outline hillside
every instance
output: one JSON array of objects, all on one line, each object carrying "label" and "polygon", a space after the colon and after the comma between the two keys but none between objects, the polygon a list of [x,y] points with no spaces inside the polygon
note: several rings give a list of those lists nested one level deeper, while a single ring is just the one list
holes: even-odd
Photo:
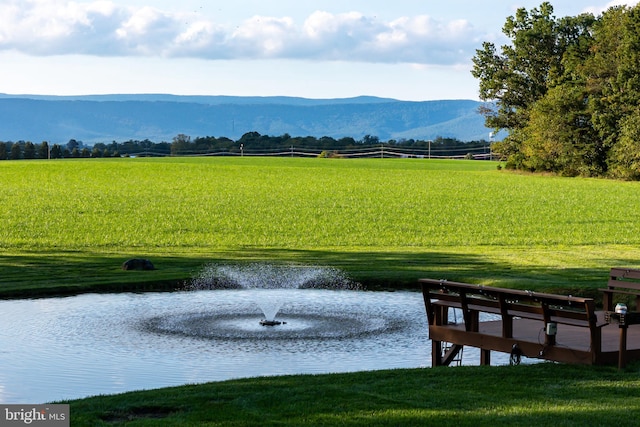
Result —
[{"label": "hillside", "polygon": [[484,126],[484,119],[478,112],[479,102],[468,100],[452,100],[412,102],[372,97],[362,97],[342,99],[312,99],[285,97],[182,96],[156,94],[152,95],[103,95],[64,97],[27,95],[0,95],[0,141],[29,140],[36,143],[44,140],[54,143],[64,143],[73,138],[88,143],[149,139],[155,142],[169,141],[180,132],[191,136],[225,136],[236,140],[250,130],[269,135],[326,136],[335,138],[350,137],[359,139],[366,135],[378,136],[383,141],[391,139],[433,139],[437,137],[451,137],[464,141],[488,139],[490,130]]}]

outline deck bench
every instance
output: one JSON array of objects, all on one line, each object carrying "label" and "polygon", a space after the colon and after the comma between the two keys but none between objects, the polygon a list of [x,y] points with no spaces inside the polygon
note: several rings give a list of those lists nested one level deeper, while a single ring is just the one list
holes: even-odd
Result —
[{"label": "deck bench", "polygon": [[[490,351],[497,351],[541,359],[580,364],[604,364],[601,355],[602,341],[601,328],[607,324],[596,313],[594,299],[475,285],[438,279],[420,279],[429,327],[429,336],[432,341],[432,366],[449,365],[465,345],[481,349],[481,364],[490,365]],[[461,312],[462,324],[451,323],[449,313],[451,309],[457,309]],[[480,313],[492,315],[493,320],[480,322]]]},{"label": "deck bench", "polygon": [[[627,352],[628,345],[627,338],[629,326],[640,324],[640,270],[614,267],[610,269],[610,274],[606,289],[600,289],[603,293],[603,308],[605,315],[605,321],[618,324],[620,332],[619,359],[618,366],[621,368],[626,366]],[[632,303],[633,307],[627,307],[624,313],[616,313],[615,305],[618,301],[625,304]]]},{"label": "deck bench", "polygon": [[623,301],[626,303],[629,299],[634,300],[635,306],[632,308],[636,311],[640,311],[640,270],[620,268],[611,268],[608,282],[606,288],[600,289],[603,293],[603,311],[613,311],[615,306],[614,302]]}]

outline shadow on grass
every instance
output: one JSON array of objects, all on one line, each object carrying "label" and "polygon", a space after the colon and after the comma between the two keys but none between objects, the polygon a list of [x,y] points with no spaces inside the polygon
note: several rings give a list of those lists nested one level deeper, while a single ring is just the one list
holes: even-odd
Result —
[{"label": "shadow on grass", "polygon": [[[532,365],[496,367],[472,367],[396,370],[326,375],[310,375],[244,379],[199,385],[89,398],[70,402],[73,415],[85,420],[86,425],[96,425],[102,420],[139,419],[146,415],[152,420],[160,415],[165,416],[176,425],[185,420],[197,421],[202,420],[216,424],[259,425],[434,425],[461,426],[494,425],[578,426],[589,425],[626,425],[640,413],[639,404],[632,391],[637,387],[638,375],[634,372],[621,372],[613,368],[540,363]],[[118,409],[104,414],[104,407]]]},{"label": "shadow on grass", "polygon": [[[86,292],[161,291],[180,289],[208,263],[288,263],[329,266],[341,269],[352,279],[361,283],[368,289],[418,289],[417,279],[425,277],[451,280],[495,286],[586,296],[598,296],[597,289],[606,283],[610,264],[603,260],[602,265],[591,268],[550,268],[546,266],[518,265],[496,261],[495,257],[418,249],[407,251],[398,250],[382,251],[295,250],[287,249],[244,248],[220,251],[165,253],[158,249],[154,252],[121,254],[96,252],[26,252],[0,255],[0,297],[4,298],[72,294]],[[157,268],[152,271],[125,271],[120,267],[124,261],[134,257],[149,258]],[[617,264],[634,260],[617,260]]]}]

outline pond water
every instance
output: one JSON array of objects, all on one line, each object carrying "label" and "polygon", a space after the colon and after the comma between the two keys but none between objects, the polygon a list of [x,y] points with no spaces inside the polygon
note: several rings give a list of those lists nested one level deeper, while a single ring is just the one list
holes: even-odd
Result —
[{"label": "pond water", "polygon": [[[329,373],[429,366],[431,355],[422,294],[413,292],[372,292],[337,290],[295,289],[262,291],[238,289],[161,293],[88,294],[62,298],[0,301],[0,403],[41,403],[104,394],[247,377],[310,373]],[[269,292],[269,298],[277,298],[281,307],[276,319],[283,325],[269,327],[261,325],[260,292]],[[464,364],[477,364],[479,359],[477,350],[465,349]],[[495,354],[493,363],[508,363],[508,356]]]}]

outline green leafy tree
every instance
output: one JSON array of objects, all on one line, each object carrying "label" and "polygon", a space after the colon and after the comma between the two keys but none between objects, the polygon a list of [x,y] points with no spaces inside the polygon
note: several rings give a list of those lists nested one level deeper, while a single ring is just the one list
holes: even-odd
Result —
[{"label": "green leafy tree", "polygon": [[364,136],[361,142],[363,144],[371,145],[375,145],[380,144],[380,141],[378,136],[373,136],[368,134]]},{"label": "green leafy tree", "polygon": [[26,159],[35,159],[36,155],[36,150],[35,146],[31,141],[27,141],[24,145],[23,154],[23,158]]},{"label": "green leafy tree", "polygon": [[82,142],[78,141],[74,139],[70,139],[66,145],[67,146],[65,147],[71,151],[73,151],[73,149],[81,149],[82,147]]},{"label": "green leafy tree", "polygon": [[591,14],[584,14],[576,17],[566,17],[559,20],[558,31],[561,35],[558,40],[559,48],[563,53],[561,60],[561,72],[549,79],[547,93],[532,105],[527,125],[521,133],[522,141],[520,156],[521,166],[532,171],[551,171],[566,175],[600,175],[606,168],[606,157],[603,153],[601,142],[592,125],[592,115],[587,102],[589,96],[583,71],[583,65],[590,56],[593,43],[592,30],[596,20]]},{"label": "green leafy tree", "polygon": [[620,123],[620,136],[619,140],[612,149],[609,160],[610,164],[610,173],[613,177],[631,180],[640,180],[640,108],[636,108],[632,113],[624,117]]},{"label": "green leafy tree", "polygon": [[[495,144],[495,150],[507,157],[512,167],[538,170],[547,168],[556,169],[562,163],[550,162],[550,157],[535,159],[536,155],[545,153],[543,146],[554,145],[556,150],[563,146],[564,152],[571,147],[566,141],[544,141],[545,138],[560,134],[567,138],[571,132],[567,128],[576,118],[571,116],[558,119],[552,132],[536,128],[544,124],[546,114],[563,111],[561,105],[553,105],[554,102],[564,102],[559,94],[567,92],[572,94],[570,103],[576,103],[574,88],[570,86],[559,90],[537,107],[537,103],[546,97],[550,90],[561,84],[571,84],[584,57],[589,55],[591,30],[596,18],[589,14],[559,19],[554,17],[552,4],[545,2],[528,12],[525,8],[519,8],[514,16],[508,17],[502,31],[510,40],[510,44],[502,46],[499,51],[493,43],[485,42],[482,49],[476,51],[472,73],[479,80],[480,98],[488,103],[481,111],[485,116],[487,126],[497,131],[505,129],[510,133],[504,140]],[[575,159],[564,158],[561,162],[575,165]],[[535,141],[528,141],[533,134]],[[532,113],[536,118],[531,121]],[[563,129],[558,128],[564,122]]]},{"label": "green leafy tree", "polygon": [[106,144],[102,143],[95,143],[93,147],[93,148],[98,150],[102,152],[107,148]]},{"label": "green leafy tree", "polygon": [[592,114],[592,124],[606,147],[613,146],[618,137],[618,122],[625,113],[626,107],[621,104],[621,89],[618,69],[621,59],[624,55],[623,36],[626,30],[627,8],[617,7],[606,11],[594,26],[594,41],[591,51],[591,55],[585,60],[581,70],[587,91],[589,107]]},{"label": "green leafy tree", "polygon": [[580,86],[562,85],[554,87],[540,100],[535,103],[531,111],[530,117],[527,127],[522,131],[526,136],[521,146],[522,166],[527,169],[534,171],[549,171],[567,175],[590,174],[589,170],[593,167],[592,144],[596,139],[590,121],[590,116],[586,109],[584,91]]},{"label": "green leafy tree", "polygon": [[43,159],[48,159],[49,157],[49,145],[47,141],[43,141],[39,146],[38,144],[38,155],[37,153],[38,158]]},{"label": "green leafy tree", "polygon": [[479,80],[479,94],[481,99],[492,103],[484,109],[487,126],[496,130],[506,129],[511,131],[523,128],[527,124],[529,110],[532,104],[546,93],[548,88],[547,83],[551,74],[555,75],[559,74],[562,53],[557,51],[558,25],[553,13],[553,6],[546,1],[538,8],[533,8],[530,13],[524,8],[519,8],[514,16],[508,17],[502,31],[509,38],[511,43],[500,47],[500,52],[492,42],[484,42],[482,49],[476,51],[473,61],[472,75]]},{"label": "green leafy tree", "polygon": [[63,158],[63,152],[62,148],[59,144],[55,144],[51,147],[51,151],[50,153],[51,159],[58,159]]},{"label": "green leafy tree", "polygon": [[244,134],[243,134],[239,140],[237,142],[245,145],[245,146],[259,143],[261,141],[262,137],[261,133],[255,132],[248,132]]},{"label": "green leafy tree", "polygon": [[19,143],[13,143],[10,150],[10,154],[9,158],[12,160],[17,160],[21,159],[22,155],[22,150]]},{"label": "green leafy tree", "polygon": [[634,145],[630,138],[637,134],[633,128],[638,125],[637,115],[640,102],[640,5],[632,8],[624,6],[610,8],[600,18],[594,27],[594,42],[591,49],[592,55],[584,61],[582,72],[588,96],[589,109],[592,117],[592,125],[600,140],[600,145],[597,157],[604,173],[627,179],[640,179],[633,170],[634,166],[633,156],[630,151]]},{"label": "green leafy tree", "polygon": [[4,142],[0,142],[0,160],[6,160],[8,155],[7,146],[8,145]]},{"label": "green leafy tree", "polygon": [[171,154],[174,155],[182,154],[186,154],[192,151],[191,137],[187,135],[183,134],[178,134],[173,138],[171,146]]}]

